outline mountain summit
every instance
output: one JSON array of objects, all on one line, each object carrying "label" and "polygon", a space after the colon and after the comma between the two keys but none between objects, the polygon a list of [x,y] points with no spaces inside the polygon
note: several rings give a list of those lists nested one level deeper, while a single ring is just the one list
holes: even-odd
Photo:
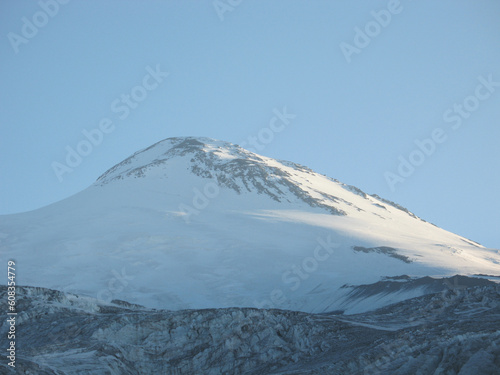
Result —
[{"label": "mountain summit", "polygon": [[[220,187],[234,191],[238,194],[255,193],[264,195],[277,202],[303,202],[312,207],[321,207],[334,214],[345,215],[345,212],[335,207],[336,199],[309,182],[308,178],[312,176],[319,176],[308,168],[291,162],[275,160],[248,151],[234,144],[207,138],[184,137],[166,139],[136,153],[113,167],[97,179],[98,184],[107,184],[113,181],[134,178],[166,178],[172,175],[172,169],[180,165],[190,174],[212,180]],[[352,187],[346,187],[354,191],[358,190]]]},{"label": "mountain summit", "polygon": [[429,276],[442,277],[456,275],[500,275],[500,256],[498,252],[427,223],[399,205],[317,173],[301,165],[257,155],[231,143],[205,138],[184,137],[166,139],[134,154],[105,172],[92,186],[69,198],[38,210],[20,214],[0,216],[0,248],[7,258],[15,258],[22,271],[17,275],[19,284],[45,287],[96,297],[104,301],[123,300],[155,308],[171,309],[233,307],[272,307],[309,312],[325,312],[337,310],[360,312],[427,293],[434,288],[432,278],[422,283],[416,279]]}]

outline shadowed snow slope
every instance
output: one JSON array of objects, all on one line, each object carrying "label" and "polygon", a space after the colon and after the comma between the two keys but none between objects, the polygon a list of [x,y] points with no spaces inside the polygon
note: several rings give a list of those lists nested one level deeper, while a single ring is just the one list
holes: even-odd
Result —
[{"label": "shadowed snow slope", "polygon": [[[104,300],[119,299],[155,308],[175,309],[231,307],[272,307],[310,312],[344,310],[348,313],[360,312],[424,294],[426,289],[421,286],[388,292],[377,292],[370,296],[351,292],[356,285],[374,284],[384,277],[407,275],[411,277],[483,274],[500,276],[500,256],[497,250],[489,249],[424,221],[398,205],[317,173],[303,166],[254,154],[233,144],[206,138],[187,137],[166,139],[136,153],[106,172],[89,188],[65,200],[31,212],[0,217],[0,250],[3,258],[15,259],[18,266],[17,283],[25,285],[39,286],[92,296]],[[0,277],[7,281],[6,269],[1,268]]]}]

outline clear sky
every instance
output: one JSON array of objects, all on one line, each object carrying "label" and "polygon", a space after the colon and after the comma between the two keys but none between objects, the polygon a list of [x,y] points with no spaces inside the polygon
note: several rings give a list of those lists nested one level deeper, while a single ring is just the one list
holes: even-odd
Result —
[{"label": "clear sky", "polygon": [[[0,195],[0,215],[36,209],[77,193],[92,184],[101,173],[140,149],[171,136],[206,136],[248,146],[267,156],[298,162],[324,174],[397,202],[432,223],[493,248],[500,248],[500,172],[500,2],[496,0],[343,1],[253,0],[162,1],[4,0],[0,2]],[[288,123],[284,128],[270,125],[276,111],[288,113]],[[68,165],[66,161],[69,148],[86,155]],[[94,145],[86,141],[85,131],[94,135]],[[256,137],[258,146],[251,146],[249,137]],[[59,163],[59,179],[54,169],[54,162]]]}]

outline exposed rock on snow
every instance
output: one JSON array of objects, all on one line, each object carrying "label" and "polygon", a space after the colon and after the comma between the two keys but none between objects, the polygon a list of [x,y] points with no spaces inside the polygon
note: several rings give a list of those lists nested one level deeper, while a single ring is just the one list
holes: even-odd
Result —
[{"label": "exposed rock on snow", "polygon": [[366,253],[374,252],[375,253],[381,254],[385,254],[391,257],[401,260],[406,263],[411,263],[412,261],[409,257],[405,256],[399,254],[396,249],[390,247],[384,246],[368,248],[360,246],[354,246],[353,249],[355,251],[360,251]]},{"label": "exposed rock on snow", "polygon": [[[278,202],[291,202],[290,195],[313,207],[320,207],[334,215],[347,215],[344,211],[324,202],[324,201],[335,202],[335,198],[316,191],[319,197],[313,197],[308,191],[301,188],[293,179],[293,174],[281,167],[285,166],[301,173],[316,175],[310,169],[291,162],[276,161],[275,166],[268,163],[269,158],[262,157],[233,144],[206,138],[186,137],[188,138],[169,138],[138,152],[112,168],[99,177],[97,182],[103,184],[131,177],[147,177],[147,171],[165,164],[174,159],[189,156],[189,170],[195,175],[204,178],[216,180],[219,185],[233,190],[239,194],[252,192],[265,195]],[[145,164],[142,158],[147,158]]]},{"label": "exposed rock on snow", "polygon": [[[344,284],[352,286],[372,285],[385,277],[409,275],[413,278],[479,274],[500,275],[500,253],[425,222],[399,205],[315,172],[304,166],[255,154],[233,144],[208,138],[183,137],[166,139],[134,154],[105,172],[93,185],[72,197],[37,210],[20,214],[0,216],[0,250],[4,259],[15,259],[22,269],[17,276],[19,284],[44,287],[85,295],[107,301],[122,300],[152,308],[176,310],[233,307],[268,307],[313,313],[344,310],[348,313],[362,312],[424,294],[427,288],[409,288],[356,300]],[[6,268],[0,266],[0,280],[7,280]]]}]

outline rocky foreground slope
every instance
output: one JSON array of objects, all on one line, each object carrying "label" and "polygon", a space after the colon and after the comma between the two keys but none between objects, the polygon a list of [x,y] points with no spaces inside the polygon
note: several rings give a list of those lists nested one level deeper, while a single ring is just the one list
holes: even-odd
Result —
[{"label": "rocky foreground slope", "polygon": [[[18,287],[17,348],[17,373],[30,374],[306,374],[500,374],[500,287],[492,282],[484,286],[466,287],[467,278],[443,279],[444,291],[392,305],[372,312],[355,315],[322,315],[288,311],[235,308],[177,311],[153,310],[119,301],[104,303],[94,299],[42,288]],[[4,320],[0,332],[3,344],[9,326]],[[0,363],[0,373],[12,373],[3,359]],[[5,286],[0,293],[1,301],[7,300]]]}]

